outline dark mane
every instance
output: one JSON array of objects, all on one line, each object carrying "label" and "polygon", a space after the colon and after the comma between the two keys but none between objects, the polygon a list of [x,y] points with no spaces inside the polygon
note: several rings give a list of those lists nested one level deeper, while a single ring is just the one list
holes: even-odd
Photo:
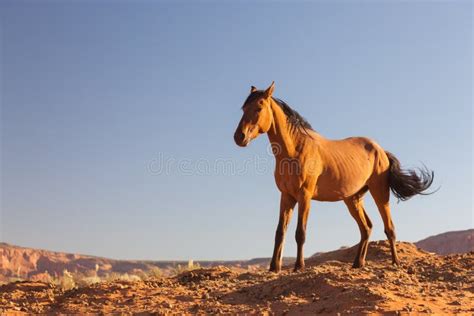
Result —
[{"label": "dark mane", "polygon": [[[302,130],[309,135],[307,131],[308,129],[313,130],[313,129],[309,122],[303,117],[295,110],[290,107],[287,103],[280,99],[273,97],[272,99],[278,104],[285,114],[287,116],[287,120],[291,127]],[[258,90],[260,91],[255,91],[251,93],[245,101],[242,107],[243,108],[249,103],[254,101],[259,98],[263,97],[264,91]]]},{"label": "dark mane", "polygon": [[273,98],[273,99],[280,107],[286,115],[287,116],[287,120],[290,124],[291,126],[295,128],[302,129],[307,133],[307,129],[313,130],[313,129],[309,122],[295,110],[290,107],[287,103],[282,100],[277,98]]}]

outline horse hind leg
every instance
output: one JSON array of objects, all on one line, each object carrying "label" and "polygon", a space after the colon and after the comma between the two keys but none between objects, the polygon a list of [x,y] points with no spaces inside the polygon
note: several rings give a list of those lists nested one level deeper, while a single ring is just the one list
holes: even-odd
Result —
[{"label": "horse hind leg", "polygon": [[383,221],[384,225],[384,231],[388,239],[389,240],[392,258],[392,264],[399,265],[399,259],[397,254],[396,245],[396,239],[395,228],[391,217],[390,204],[389,206],[390,190],[388,180],[388,175],[382,174],[369,185],[369,189],[372,196],[376,204]]},{"label": "horse hind leg", "polygon": [[356,268],[363,267],[365,264],[365,260],[367,252],[368,247],[368,243],[372,228],[372,223],[366,213],[363,204],[363,200],[361,195],[357,195],[349,198],[344,201],[349,210],[350,213],[356,221],[359,227],[361,238],[356,256],[354,260],[353,267]]}]

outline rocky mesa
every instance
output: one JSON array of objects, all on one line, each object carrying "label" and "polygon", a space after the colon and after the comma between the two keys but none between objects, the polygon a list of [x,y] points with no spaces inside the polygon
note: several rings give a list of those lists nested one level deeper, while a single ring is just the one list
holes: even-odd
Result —
[{"label": "rocky mesa", "polygon": [[415,243],[416,246],[427,251],[434,252],[443,255],[459,253],[465,253],[474,251],[474,229],[467,229],[469,230],[455,231],[447,232],[426,238]]}]

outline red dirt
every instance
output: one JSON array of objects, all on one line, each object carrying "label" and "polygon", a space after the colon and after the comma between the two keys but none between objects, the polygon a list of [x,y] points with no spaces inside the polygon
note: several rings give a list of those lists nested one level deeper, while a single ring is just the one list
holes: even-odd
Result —
[{"label": "red dirt", "polygon": [[118,313],[145,312],[190,314],[203,313],[237,313],[288,314],[293,315],[321,313],[325,314],[348,313],[424,313],[447,314],[462,313],[471,315],[474,311],[474,275],[473,271],[474,253],[440,256],[422,251],[409,243],[398,243],[401,267],[391,266],[388,244],[384,242],[372,242],[369,247],[367,266],[361,269],[351,269],[355,247],[323,254],[307,259],[307,268],[302,272],[293,273],[288,266],[280,275],[264,271],[249,272],[238,268],[216,267],[185,272],[174,277],[132,282],[118,281],[100,283],[77,289],[66,291],[45,283],[28,281],[8,284],[0,287],[0,313]]}]

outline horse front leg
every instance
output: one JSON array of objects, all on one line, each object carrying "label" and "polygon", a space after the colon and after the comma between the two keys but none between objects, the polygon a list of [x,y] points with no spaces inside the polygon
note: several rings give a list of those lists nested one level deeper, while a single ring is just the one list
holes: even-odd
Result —
[{"label": "horse front leg", "polygon": [[295,238],[297,243],[297,258],[295,264],[294,271],[303,270],[305,265],[304,262],[303,246],[305,242],[306,234],[306,229],[309,212],[310,208],[311,199],[311,195],[308,191],[304,191],[299,195],[298,200],[298,220]]},{"label": "horse front leg", "polygon": [[280,212],[279,221],[275,235],[275,241],[274,250],[270,266],[270,271],[274,272],[278,272],[281,270],[282,262],[282,257],[283,245],[286,232],[294,207],[296,203],[296,200],[288,194],[282,193],[280,203]]}]

